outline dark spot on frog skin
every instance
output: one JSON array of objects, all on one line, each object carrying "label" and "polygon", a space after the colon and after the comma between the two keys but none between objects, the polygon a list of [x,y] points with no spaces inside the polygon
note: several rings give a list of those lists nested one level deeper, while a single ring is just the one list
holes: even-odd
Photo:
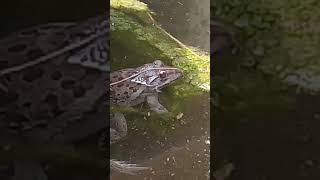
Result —
[{"label": "dark spot on frog skin", "polygon": [[22,78],[23,80],[28,82],[30,83],[39,78],[41,78],[44,73],[44,71],[42,69],[38,68],[34,68],[29,70],[25,73],[24,73]]},{"label": "dark spot on frog skin", "polygon": [[86,68],[85,70],[85,74],[88,75],[98,74],[100,72],[95,69],[91,68]]},{"label": "dark spot on frog skin", "polygon": [[74,88],[73,89],[73,93],[74,97],[78,98],[84,96],[86,92],[86,91],[83,87],[79,86]]},{"label": "dark spot on frog skin", "polygon": [[45,102],[49,104],[49,106],[54,107],[56,107],[58,104],[58,97],[54,94],[50,93],[45,97],[44,102]]},{"label": "dark spot on frog skin", "polygon": [[12,46],[7,49],[8,52],[12,52],[15,53],[23,51],[28,47],[24,44],[18,44],[13,46]]},{"label": "dark spot on frog skin", "polygon": [[120,83],[116,86],[119,88],[123,86],[125,84]]},{"label": "dark spot on frog skin", "polygon": [[40,58],[39,57],[44,55],[44,52],[40,49],[31,49],[33,50],[29,50],[26,54],[27,58],[30,60],[35,60],[36,58]]},{"label": "dark spot on frog skin", "polygon": [[21,105],[24,107],[31,107],[31,102],[26,102]]},{"label": "dark spot on frog skin", "polygon": [[68,80],[63,80],[61,83],[61,87],[64,89],[72,89],[70,88],[74,87],[75,83],[75,81],[70,79]]},{"label": "dark spot on frog skin", "polygon": [[62,73],[58,71],[56,71],[51,74],[51,79],[56,80],[60,80],[62,77]]}]

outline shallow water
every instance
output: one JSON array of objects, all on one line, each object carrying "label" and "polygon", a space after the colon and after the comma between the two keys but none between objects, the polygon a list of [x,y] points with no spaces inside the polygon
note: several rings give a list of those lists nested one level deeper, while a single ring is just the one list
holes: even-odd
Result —
[{"label": "shallow water", "polygon": [[210,47],[210,10],[209,8],[210,4],[210,0],[200,0],[196,1],[186,0],[168,0],[164,1],[158,0],[142,0],[142,2],[146,3],[151,10],[155,13],[154,17],[157,22],[160,23],[163,28],[174,36],[186,45],[189,46],[198,47],[203,50],[208,52]]},{"label": "shallow water", "polygon": [[[210,113],[209,94],[204,94],[204,95],[190,99],[184,105],[182,113],[184,114],[182,118],[176,121],[175,125],[167,132],[163,135],[156,135],[147,129],[143,130],[139,129],[131,129],[126,139],[116,144],[118,147],[116,153],[112,146],[111,156],[114,158],[121,157],[121,161],[129,158],[130,162],[137,163],[140,165],[152,168],[152,169],[140,172],[136,175],[112,174],[111,178],[112,180],[123,179],[175,179],[197,179],[201,180],[208,179],[209,174],[210,134]],[[141,118],[141,121],[146,121],[145,119]]]}]

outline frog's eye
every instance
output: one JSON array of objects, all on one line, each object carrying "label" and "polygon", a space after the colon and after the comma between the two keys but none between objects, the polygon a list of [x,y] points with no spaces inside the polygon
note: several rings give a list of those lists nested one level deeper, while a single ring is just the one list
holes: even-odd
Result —
[{"label": "frog's eye", "polygon": [[158,60],[156,60],[152,63],[157,67],[160,67],[162,65],[162,61]]},{"label": "frog's eye", "polygon": [[160,71],[159,74],[160,78],[165,78],[167,75],[166,71]]}]

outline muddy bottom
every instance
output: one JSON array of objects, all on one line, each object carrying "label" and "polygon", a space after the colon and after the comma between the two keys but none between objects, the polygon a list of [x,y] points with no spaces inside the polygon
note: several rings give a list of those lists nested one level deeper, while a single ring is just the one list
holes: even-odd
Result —
[{"label": "muddy bottom", "polygon": [[117,148],[119,152],[111,151],[111,157],[116,159],[127,160],[132,163],[136,163],[142,166],[150,167],[150,170],[142,171],[135,175],[126,175],[118,173],[113,173],[111,176],[111,180],[122,180],[126,179],[135,180],[139,180],[144,179],[149,180],[192,180],[197,179],[202,180],[209,179],[210,145],[210,112],[209,95],[206,94],[200,97],[195,97],[185,104],[182,118],[178,119],[174,127],[163,136],[156,136],[147,130],[130,130],[128,137],[123,141],[119,142],[121,148]]}]

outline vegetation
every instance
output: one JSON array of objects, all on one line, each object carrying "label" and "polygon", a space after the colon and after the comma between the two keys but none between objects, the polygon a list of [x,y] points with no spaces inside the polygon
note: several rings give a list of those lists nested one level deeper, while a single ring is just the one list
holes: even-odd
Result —
[{"label": "vegetation", "polygon": [[292,0],[283,0],[279,1],[263,0],[255,0],[251,1],[243,0],[233,0],[229,1],[224,0],[220,1],[213,1],[212,4],[213,17],[230,25],[237,28],[240,32],[239,43],[242,49],[246,50],[246,54],[241,63],[249,67],[255,67],[263,72],[281,80],[289,84],[298,85],[308,90],[316,91],[320,90],[320,68],[318,58],[320,54],[318,50],[320,46],[319,41],[320,36],[318,31],[320,14],[318,12],[320,5],[319,1],[313,0],[302,1]]}]

